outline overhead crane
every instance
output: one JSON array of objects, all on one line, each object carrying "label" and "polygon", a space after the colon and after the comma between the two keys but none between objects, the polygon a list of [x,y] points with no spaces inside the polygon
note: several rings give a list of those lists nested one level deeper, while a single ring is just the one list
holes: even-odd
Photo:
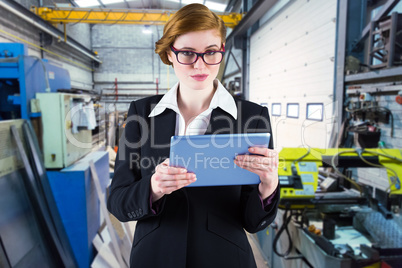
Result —
[{"label": "overhead crane", "polygon": [[[94,24],[131,24],[154,25],[164,25],[175,12],[172,10],[156,10],[149,9],[145,10],[123,9],[111,9],[89,8],[61,7],[36,7],[31,7],[31,11],[45,20],[53,24],[83,23]],[[242,18],[243,14],[237,13],[216,13],[224,22],[227,27],[234,28],[239,23]]]}]

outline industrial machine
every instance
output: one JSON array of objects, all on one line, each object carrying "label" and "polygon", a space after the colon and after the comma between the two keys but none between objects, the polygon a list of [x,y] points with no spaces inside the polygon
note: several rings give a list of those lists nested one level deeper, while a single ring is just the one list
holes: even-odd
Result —
[{"label": "industrial machine", "polygon": [[[400,149],[362,149],[340,148],[336,149],[302,148],[284,148],[280,153],[280,163],[278,172],[281,188],[281,200],[280,207],[284,208],[287,203],[293,208],[303,208],[303,206],[311,206],[317,203],[317,193],[326,193],[333,192],[342,185],[351,186],[361,194],[357,194],[358,199],[363,197],[363,187],[339,171],[339,168],[349,168],[368,167],[385,168],[387,172],[389,187],[388,199],[384,205],[388,207],[401,201],[402,193],[400,177],[402,179],[402,153]],[[335,178],[320,176],[320,167],[321,168],[332,168]],[[319,186],[320,177],[322,181]]]},{"label": "industrial machine", "polygon": [[95,128],[96,124],[94,111],[90,96],[86,95],[81,95],[61,93],[37,93],[36,98],[39,102],[42,116],[43,134],[43,138],[46,142],[43,143],[43,151],[45,164],[46,168],[60,168],[67,167],[91,151],[92,147],[92,135],[91,130]]},{"label": "industrial machine", "polygon": [[41,92],[56,92],[60,89],[67,90],[71,89],[70,77],[68,71],[55,65],[50,64],[45,60],[29,56],[25,45],[17,43],[0,43],[0,120],[21,118],[26,120],[40,116],[35,110],[34,104],[31,107],[31,101],[35,99],[35,94]]},{"label": "industrial machine", "polygon": [[[0,147],[0,193],[7,193],[2,195],[2,206],[0,206],[0,267],[32,267],[36,266],[51,267],[89,267],[96,254],[92,242],[99,229],[101,221],[99,202],[93,182],[93,176],[90,170],[90,162],[94,165],[102,191],[106,189],[109,179],[108,152],[94,150],[92,138],[92,130],[97,125],[91,95],[75,94],[71,88],[69,72],[64,69],[49,63],[45,60],[28,55],[26,45],[11,43],[0,43],[0,134],[3,138]],[[28,134],[19,139],[12,140],[9,133],[13,128],[14,134],[19,133],[21,128],[29,128]],[[19,156],[26,156],[25,162],[15,160]],[[27,149],[24,145],[24,138],[31,142]],[[15,142],[20,145],[15,153]]]},{"label": "industrial machine", "polygon": [[[27,49],[23,44],[7,43],[0,43],[0,120],[21,118],[31,120],[36,130],[40,145],[43,150],[46,168],[62,168],[70,165],[88,153],[92,147],[92,135],[91,131],[97,125],[90,96],[80,94],[62,93],[71,90],[70,77],[68,71],[48,63],[44,60],[27,55]],[[42,140],[47,140],[43,144]]]},{"label": "industrial machine", "polygon": [[[378,148],[370,149],[342,148],[338,149],[300,148],[283,148],[279,155],[280,163],[278,169],[281,192],[278,216],[274,224],[264,231],[258,233],[260,244],[264,252],[275,252],[265,257],[271,267],[378,267],[381,266],[368,266],[383,262],[393,266],[402,261],[402,223],[400,215],[400,210],[402,206],[402,191],[401,187],[402,169],[402,150]],[[382,169],[385,178],[376,178],[370,181],[366,178],[353,179],[356,175],[356,168],[371,168]],[[379,190],[378,181],[385,185]]]}]

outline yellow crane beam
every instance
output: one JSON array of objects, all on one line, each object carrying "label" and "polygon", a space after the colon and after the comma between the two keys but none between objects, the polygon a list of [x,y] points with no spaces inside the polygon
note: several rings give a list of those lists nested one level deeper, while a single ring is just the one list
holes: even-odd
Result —
[{"label": "yellow crane beam", "polygon": [[[35,7],[31,7],[31,11],[45,20],[55,24],[60,23],[77,23],[100,24],[132,24],[155,25],[164,25],[175,12],[176,11],[156,10],[144,10],[122,9],[98,9],[79,8],[57,7],[52,8],[44,7]],[[222,18],[227,27],[234,28],[239,23],[242,18],[242,14],[236,13],[217,13],[218,16]]]}]

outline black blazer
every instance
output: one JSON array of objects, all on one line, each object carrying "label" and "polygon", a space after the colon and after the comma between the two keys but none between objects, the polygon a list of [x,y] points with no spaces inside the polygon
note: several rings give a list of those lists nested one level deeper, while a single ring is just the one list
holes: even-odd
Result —
[{"label": "black blazer", "polygon": [[[159,95],[132,102],[129,109],[125,132],[120,140],[115,167],[114,177],[111,184],[110,195],[107,202],[109,211],[121,221],[137,221],[131,256],[130,265],[136,268],[150,267],[154,268],[209,267],[240,267],[257,267],[244,229],[252,233],[265,229],[275,218],[279,199],[279,188],[269,207],[264,209],[261,204],[257,185],[205,187],[186,187],[163,197],[159,202],[159,208],[156,214],[152,213],[150,201],[150,180],[156,166],[169,157],[170,138],[175,134],[176,114],[173,110],[167,109],[160,115],[153,117],[147,117],[162,97]],[[237,100],[238,116],[237,120],[218,107],[213,110],[206,134],[220,133],[271,132],[268,109],[247,101]],[[272,132],[270,147],[272,148]]]}]

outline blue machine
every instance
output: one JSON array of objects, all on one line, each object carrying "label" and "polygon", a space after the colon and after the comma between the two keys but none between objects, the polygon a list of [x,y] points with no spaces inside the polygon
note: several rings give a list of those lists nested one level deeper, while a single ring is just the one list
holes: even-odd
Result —
[{"label": "blue machine", "polygon": [[47,61],[27,55],[27,48],[24,44],[14,43],[0,43],[0,120],[22,118],[28,120],[33,117],[39,116],[31,111],[30,101],[35,98],[35,94],[41,92],[57,92],[58,89],[71,90],[71,84],[69,72],[66,70],[48,63]]},{"label": "blue machine", "polygon": [[106,189],[109,181],[109,165],[108,152],[93,152],[70,166],[59,171],[55,171],[49,170],[47,173],[52,191],[75,256],[79,268],[89,267],[95,255],[94,249],[92,242],[100,227],[100,214],[99,203],[94,184],[91,180],[92,176],[90,169],[89,162],[93,161],[96,168],[102,189]]},{"label": "blue machine", "polygon": [[[53,196],[72,249],[77,264],[79,268],[89,267],[94,257],[95,253],[92,241],[100,227],[100,213],[99,204],[91,177],[89,162],[94,161],[103,192],[105,190],[109,181],[109,164],[107,152],[92,152],[70,166],[60,170],[52,169],[46,172]],[[37,93],[56,92],[60,90],[71,90],[71,83],[68,71],[57,66],[50,64],[45,60],[33,57],[27,55],[27,48],[24,44],[14,43],[0,43],[0,120],[21,119],[32,120],[41,117],[41,113],[31,108],[31,101],[35,99]]]}]

